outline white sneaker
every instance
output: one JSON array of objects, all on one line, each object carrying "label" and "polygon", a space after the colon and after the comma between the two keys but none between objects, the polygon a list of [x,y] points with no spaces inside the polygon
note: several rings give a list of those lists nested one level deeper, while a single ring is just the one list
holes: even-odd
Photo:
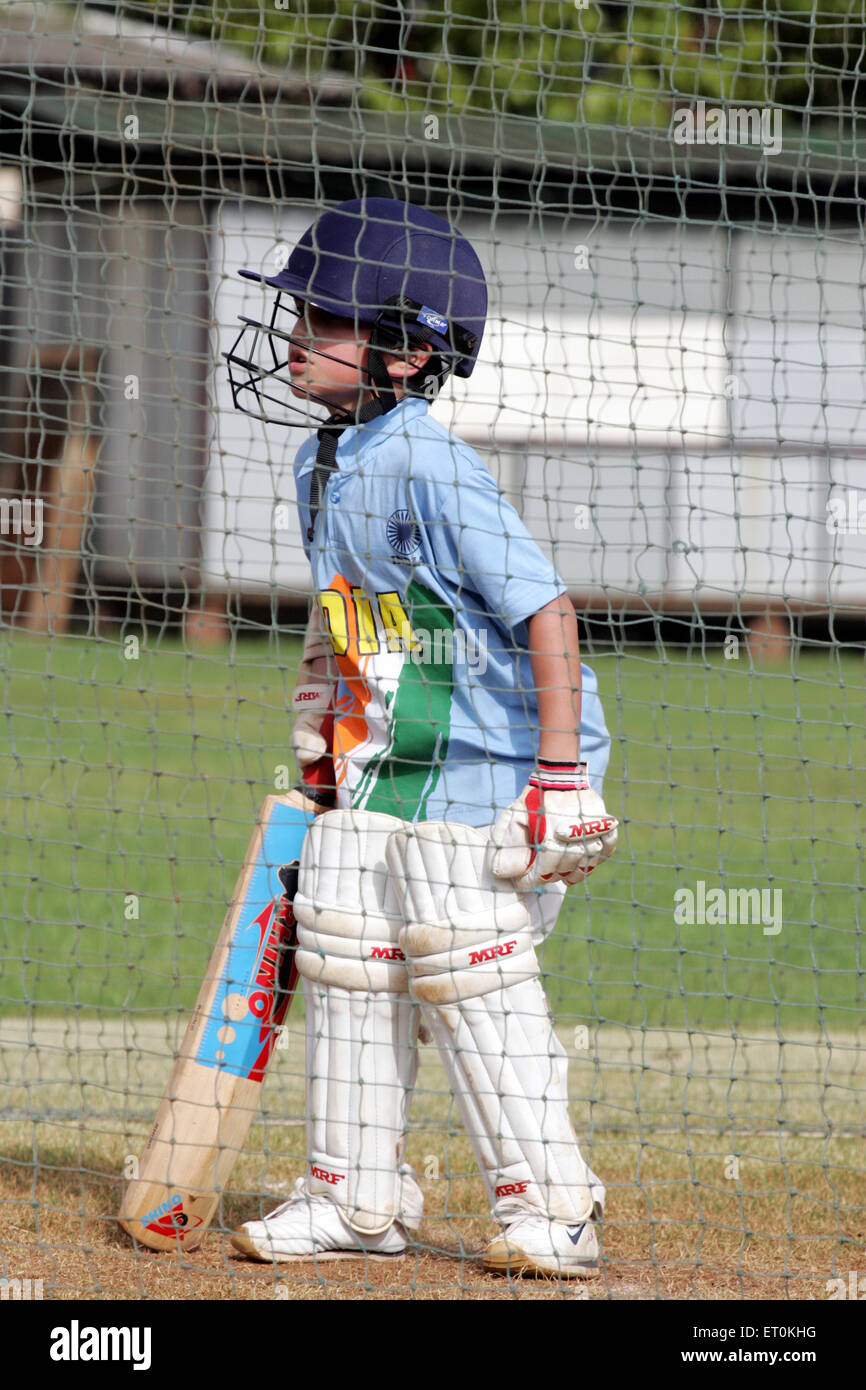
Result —
[{"label": "white sneaker", "polygon": [[483,1268],[489,1272],[517,1275],[544,1275],[565,1278],[594,1276],[600,1274],[597,1223],[592,1219],[573,1225],[552,1221],[542,1213],[529,1212],[518,1216],[508,1225],[505,1231],[490,1242],[484,1255]]},{"label": "white sneaker", "polygon": [[291,1197],[262,1220],[246,1222],[232,1234],[231,1241],[235,1249],[250,1258],[270,1263],[278,1263],[308,1260],[366,1259],[377,1261],[400,1259],[405,1254],[406,1228],[415,1229],[420,1221],[422,1196],[411,1171],[401,1168],[402,1186],[401,1221],[395,1220],[387,1230],[379,1234],[363,1236],[352,1228],[329,1197],[325,1195],[309,1195],[304,1177],[296,1180]]}]

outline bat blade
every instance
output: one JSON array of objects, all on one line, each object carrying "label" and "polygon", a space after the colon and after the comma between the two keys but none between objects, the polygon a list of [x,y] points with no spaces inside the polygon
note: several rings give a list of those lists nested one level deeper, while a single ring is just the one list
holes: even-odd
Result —
[{"label": "bat blade", "polygon": [[276,868],[298,862],[304,838],[315,816],[301,793],[266,799],[191,1018],[135,1177],[127,1186],[117,1220],[141,1244],[156,1250],[195,1249],[204,1238],[258,1107],[261,1084],[291,1000],[294,983],[294,918],[280,922],[277,900],[283,891]]}]

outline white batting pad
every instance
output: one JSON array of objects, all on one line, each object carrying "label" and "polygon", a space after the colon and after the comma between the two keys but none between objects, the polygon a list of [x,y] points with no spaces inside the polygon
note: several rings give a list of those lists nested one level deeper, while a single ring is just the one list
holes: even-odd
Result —
[{"label": "white batting pad", "polygon": [[400,1212],[400,1169],[409,1101],[417,1067],[416,1035],[419,1012],[406,997],[343,989],[304,979],[303,986],[306,1005],[306,1069],[309,1172],[308,1189],[311,1194],[325,1193],[340,1207],[349,1223],[359,1231],[372,1234],[386,1229]]},{"label": "white batting pad", "polygon": [[539,1208],[553,1219],[579,1224],[605,1196],[582,1157],[568,1111],[567,1058],[556,1036],[538,974],[527,908],[513,888],[493,878],[487,863],[487,834],[459,824],[430,822],[398,830],[388,843],[387,860],[396,878],[402,877],[407,926],[402,936],[408,963],[411,995],[425,1003],[425,1018],[433,1030],[493,1204],[518,1201]]},{"label": "white batting pad", "polygon": [[532,978],[538,970],[530,933],[528,908],[509,884],[496,880],[483,866],[488,837],[483,831],[459,823],[429,822],[399,829],[388,843],[387,860],[396,881],[402,884],[407,923],[400,939],[405,955],[412,960],[411,987],[413,996],[423,1003],[442,1004],[482,994],[507,982]]},{"label": "white batting pad", "polygon": [[310,1157],[309,1192],[328,1194],[356,1229],[372,1234],[386,1229],[399,1211],[401,1184],[399,1175],[409,1099],[417,1065],[415,1044],[420,1013],[408,996],[407,968],[398,940],[403,921],[399,895],[383,858],[387,841],[404,823],[387,815],[340,809],[318,817],[305,839],[294,906],[298,926],[297,961],[306,1001],[308,1147]]},{"label": "white batting pad", "polygon": [[404,822],[384,814],[350,810],[336,810],[317,817],[306,836],[302,852],[294,911],[298,926],[297,968],[303,977],[348,989],[406,991],[408,982],[403,950],[399,940],[403,920],[399,889],[394,884],[385,861],[385,848],[390,837]]}]

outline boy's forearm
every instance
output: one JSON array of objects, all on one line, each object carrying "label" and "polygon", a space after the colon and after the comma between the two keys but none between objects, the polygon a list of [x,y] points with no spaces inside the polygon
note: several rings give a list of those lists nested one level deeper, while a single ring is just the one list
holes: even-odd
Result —
[{"label": "boy's forearm", "polygon": [[581,671],[577,622],[573,606],[567,595],[562,595],[532,616],[528,624],[530,657],[539,710],[539,757],[547,760],[577,763],[580,757]]}]

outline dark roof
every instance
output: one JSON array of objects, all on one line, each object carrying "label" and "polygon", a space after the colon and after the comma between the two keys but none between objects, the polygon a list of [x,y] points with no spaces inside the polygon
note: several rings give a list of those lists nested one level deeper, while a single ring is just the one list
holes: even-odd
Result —
[{"label": "dark roof", "polygon": [[318,101],[350,102],[356,84],[339,74],[322,74],[311,80],[306,74],[269,68],[228,45],[218,44],[169,31],[155,21],[145,22],[84,4],[36,3],[15,0],[0,7],[0,76],[18,76],[119,93],[153,93],[190,99],[220,93],[249,101],[283,98],[298,101],[315,95]]},{"label": "dark roof", "polygon": [[[741,191],[752,197],[772,191],[796,190],[807,212],[815,206],[815,185],[847,205],[866,171],[866,141],[841,122],[825,135],[788,128],[780,155],[765,156],[759,148],[677,145],[669,132],[547,122],[521,116],[440,114],[436,138],[429,138],[429,114],[411,109],[373,110],[366,101],[362,82],[337,74],[276,71],[228,46],[171,33],[158,24],[133,20],[82,4],[15,2],[0,6],[0,112],[6,119],[0,154],[21,151],[24,126],[45,148],[34,160],[40,176],[51,173],[51,140],[84,137],[100,144],[100,162],[162,168],[175,159],[204,170],[211,160],[235,161],[245,178],[297,178],[383,171],[431,189],[436,184],[467,191],[473,178],[489,180],[493,197],[526,202],[539,198],[540,183],[605,183],[616,191],[631,187],[641,207],[645,189],[678,201],[686,191],[719,200]],[[139,120],[135,146],[126,150],[120,133],[131,109]],[[595,209],[602,194],[594,190],[586,206]]]}]

